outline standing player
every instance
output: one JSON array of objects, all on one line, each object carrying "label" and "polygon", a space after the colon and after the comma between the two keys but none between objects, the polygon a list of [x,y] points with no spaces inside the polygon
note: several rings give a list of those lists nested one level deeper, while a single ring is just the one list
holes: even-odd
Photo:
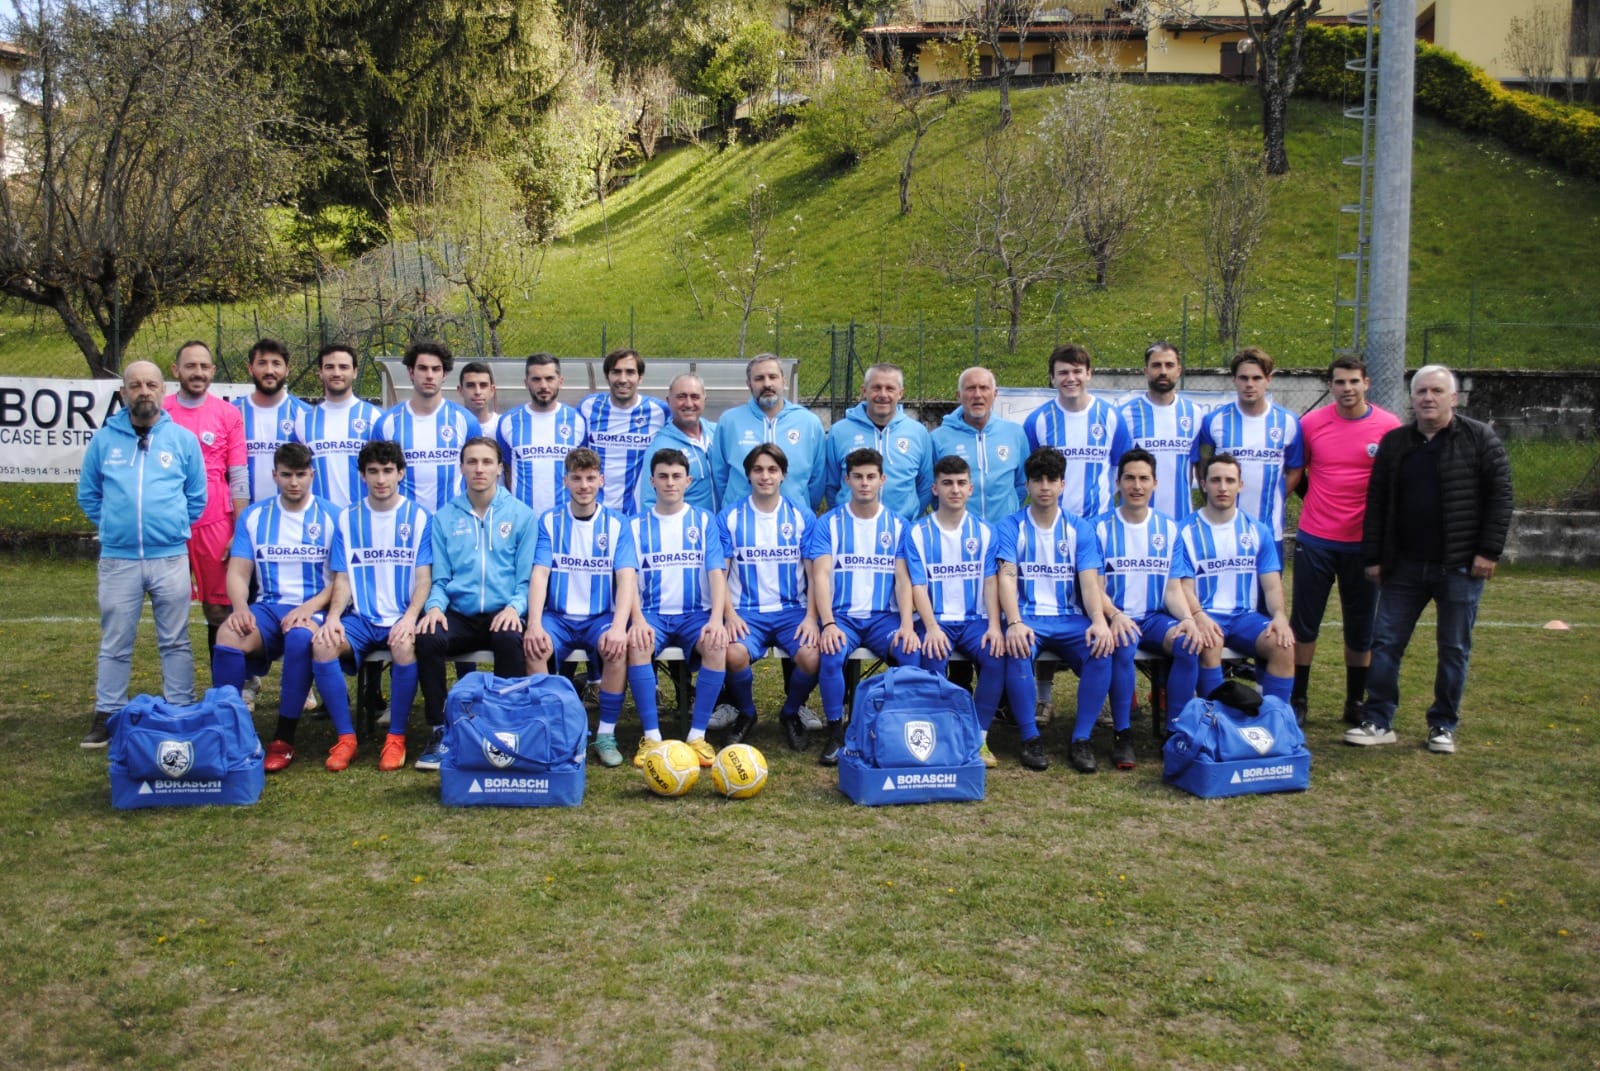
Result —
[{"label": "standing player", "polygon": [[524,382],[531,398],[527,404],[500,416],[496,436],[506,467],[506,481],[513,494],[532,509],[537,517],[552,508],[567,505],[562,463],[570,451],[584,442],[587,424],[577,410],[558,400],[563,383],[559,359],[552,354],[540,352],[526,358]]},{"label": "standing player", "polygon": [[323,346],[318,355],[318,376],[325,392],[319,405],[305,407],[298,436],[314,453],[314,493],[341,511],[358,499],[361,486],[358,459],[361,450],[371,439],[381,412],[377,407],[354,394],[357,366],[354,352],[347,344],[336,342]]},{"label": "standing player", "polygon": [[194,596],[200,600],[207,625],[209,651],[215,648],[218,628],[231,612],[227,591],[225,563],[235,520],[249,502],[247,449],[240,411],[209,391],[216,370],[210,349],[203,341],[189,341],[180,346],[173,369],[179,390],[162,401],[163,408],[176,423],[192,432],[200,442],[207,475],[207,509],[193,526],[188,546]]},{"label": "standing player", "polygon": [[261,339],[249,351],[247,369],[255,389],[250,395],[236,398],[233,403],[240,411],[244,425],[248,462],[248,486],[250,502],[256,502],[278,493],[275,481],[275,452],[281,444],[299,441],[307,405],[287,392],[288,354],[282,343],[272,339]]},{"label": "standing player", "polygon": [[[1004,635],[1000,621],[994,529],[966,509],[972,486],[967,461],[951,455],[934,464],[934,489],[938,510],[912,524],[909,549],[916,569],[925,579],[913,585],[913,600],[922,625],[921,668],[945,676],[952,653],[961,653],[978,667],[974,700],[984,742],[980,753],[987,767],[998,765],[986,739],[1006,683]],[[1020,719],[1022,766],[1037,770],[1048,768],[1039,731],[1031,715],[1032,703],[1018,697],[1013,709],[1025,712]]]},{"label": "standing player", "polygon": [[524,650],[534,674],[546,672],[547,659],[557,668],[575,649],[586,652],[592,675],[594,663],[603,659],[599,691],[599,723],[594,742],[597,756],[604,767],[617,767],[624,761],[614,736],[624,703],[627,674],[628,627],[638,595],[638,563],[627,518],[605,507],[600,500],[604,479],[598,455],[584,446],[568,452],[563,464],[567,505],[548,510],[539,520],[534,564],[530,578]]},{"label": "standing player", "polygon": [[1295,564],[1290,622],[1296,641],[1292,705],[1301,724],[1306,721],[1309,679],[1320,628],[1330,591],[1337,580],[1343,622],[1346,693],[1343,716],[1347,724],[1361,725],[1378,592],[1364,574],[1361,542],[1367,490],[1380,438],[1401,423],[1395,415],[1366,401],[1370,381],[1363,360],[1348,356],[1335,359],[1329,370],[1329,388],[1334,402],[1301,417],[1306,487],[1295,542]]},{"label": "standing player", "polygon": [[1069,763],[1082,774],[1097,769],[1090,735],[1110,687],[1114,640],[1104,614],[1100,552],[1091,525],[1058,505],[1068,462],[1057,449],[1045,445],[1031,452],[1024,465],[1030,504],[997,525],[998,596],[1006,620],[1007,684],[1016,711],[1032,709],[1035,686],[1033,663],[1038,650],[1052,651],[1079,675],[1076,715],[1069,752]]},{"label": "standing player", "polygon": [[334,576],[325,622],[313,637],[313,675],[340,738],[325,763],[330,772],[344,770],[355,755],[355,741],[341,664],[346,658],[349,671],[356,673],[367,654],[385,645],[392,654],[390,724],[378,763],[382,772],[402,769],[406,759],[405,732],[418,681],[415,653],[415,628],[430,587],[432,554],[428,513],[399,492],[405,466],[405,454],[397,442],[376,440],[364,447],[358,459],[367,496],[341,513],[328,565]]},{"label": "standing player", "polygon": [[931,435],[934,460],[948,456],[960,457],[968,463],[973,492],[968,506],[984,520],[992,525],[1020,508],[1026,491],[1022,465],[1029,451],[1026,434],[1020,424],[992,415],[998,387],[993,373],[985,367],[971,367],[962,372],[958,380],[959,408],[949,413]]},{"label": "standing player", "polygon": [[[689,463],[689,487],[686,498],[689,505],[712,512],[719,508],[715,485],[711,477],[710,452],[714,445],[717,423],[704,418],[705,388],[702,379],[693,373],[683,373],[669,383],[668,402],[673,418],[654,435],[645,454],[653,458],[659,449],[675,449],[683,452]],[[656,500],[650,472],[646,469],[640,472],[640,484],[637,490],[641,511],[647,511],[655,505]]]},{"label": "standing player", "polygon": [[[1173,519],[1149,507],[1159,488],[1156,457],[1137,446],[1124,453],[1118,464],[1119,505],[1096,520],[1095,531],[1102,555],[1106,615],[1117,646],[1114,652],[1110,693],[1115,735],[1112,757],[1117,768],[1130,769],[1136,763],[1130,724],[1136,677],[1135,654],[1141,649],[1170,657],[1165,715],[1168,726],[1195,691],[1198,668],[1199,635],[1179,582],[1171,577],[1172,560],[1176,551],[1178,526]],[[1189,468],[1186,462],[1177,471],[1187,483]]]},{"label": "standing player", "polygon": [[857,647],[865,647],[879,657],[901,664],[916,664],[919,643],[914,620],[912,585],[926,580],[907,558],[907,535],[910,525],[878,500],[884,480],[882,457],[874,450],[864,447],[843,458],[849,499],[818,519],[807,536],[804,554],[809,562],[812,612],[821,624],[819,683],[830,739],[819,760],[823,766],[836,766],[844,740],[845,663]]},{"label": "standing player", "polygon": [[[273,661],[283,661],[278,723],[264,759],[266,772],[280,772],[294,760],[296,729],[312,683],[312,638],[331,595],[329,559],[339,515],[332,505],[313,495],[312,455],[305,445],[290,442],[276,448],[272,474],[278,493],[247,508],[235,529],[226,579],[232,612],[221,628],[212,661],[213,686],[230,685],[242,691],[248,674],[264,674]],[[354,738],[347,711],[344,722],[334,724],[341,743],[353,754]],[[252,577],[259,587],[256,602],[248,601]]]},{"label": "standing player", "polygon": [[646,451],[653,437],[672,417],[666,405],[656,398],[640,394],[639,389],[645,370],[645,362],[635,350],[617,349],[603,357],[602,366],[609,391],[590,395],[580,402],[578,408],[587,425],[586,445],[600,457],[604,476],[604,505],[631,517],[639,512],[638,486],[645,467]]},{"label": "standing player", "polygon": [[816,685],[819,667],[817,618],[809,605],[807,575],[801,556],[808,530],[816,519],[810,510],[781,496],[788,460],[776,444],[762,443],[744,457],[745,476],[752,489],[750,496],[723,512],[719,520],[728,557],[727,661],[726,680],[730,701],[740,713],[729,734],[730,742],[744,742],[757,721],[751,665],[775,645],[795,663],[778,719],[791,750],[804,751],[807,739],[798,712]]},{"label": "standing player", "polygon": [[881,498],[885,506],[910,521],[925,512],[932,486],[932,447],[928,432],[918,420],[906,414],[900,404],[904,394],[904,378],[900,367],[884,363],[869,366],[864,376],[862,400],[828,431],[826,495],[830,505],[837,505],[843,479],[843,459],[858,448],[874,448],[885,460],[884,484]]},{"label": "standing player", "polygon": [[491,439],[495,438],[499,416],[496,406],[497,391],[490,365],[482,361],[472,361],[462,366],[458,379],[458,395],[462,405],[479,421],[480,435]]},{"label": "standing player", "polygon": [[1180,524],[1193,512],[1193,469],[1201,422],[1200,410],[1193,400],[1178,395],[1177,386],[1183,372],[1181,359],[1171,342],[1159,341],[1146,348],[1144,370],[1147,386],[1145,394],[1126,401],[1118,410],[1129,431],[1130,446],[1146,450],[1155,460],[1155,493],[1149,506]]},{"label": "standing player", "polygon": [[449,348],[440,342],[420,342],[409,347],[402,359],[414,387],[411,399],[385,411],[372,438],[399,443],[406,459],[399,494],[430,512],[437,511],[462,492],[458,460],[460,448],[467,440],[482,433],[476,418],[462,406],[443,397],[444,378],[454,365]]},{"label": "standing player", "polygon": [[628,681],[645,733],[633,764],[640,767],[650,744],[660,738],[654,658],[669,645],[700,656],[691,725],[685,740],[703,767],[711,767],[716,753],[704,736],[725,677],[727,635],[724,625],[727,603],[725,552],[716,519],[709,511],[687,505],[684,497],[690,485],[689,460],[680,450],[662,449],[648,461],[657,505],[629,522],[638,562],[639,599],[630,631]]},{"label": "standing player", "polygon": [[760,354],[748,362],[746,374],[752,401],[723,413],[711,457],[718,502],[738,502],[750,494],[750,485],[744,474],[743,459],[757,446],[766,442],[780,446],[789,462],[781,494],[790,501],[818,510],[824,499],[826,472],[826,437],[820,420],[805,407],[785,400],[786,385],[781,361],[773,354]]},{"label": "standing player", "polygon": [[[1261,681],[1263,694],[1289,702],[1292,684],[1294,642],[1284,606],[1280,560],[1269,528],[1237,506],[1244,488],[1239,462],[1220,452],[1200,462],[1206,504],[1179,529],[1179,550],[1174,559],[1172,575],[1180,580],[1190,615],[1195,618],[1201,641],[1198,695],[1206,697],[1223,682],[1221,659],[1224,647],[1257,655],[1267,667]],[[1258,604],[1265,604],[1270,618],[1255,610]]]},{"label": "standing player", "polygon": [[[1257,347],[1242,348],[1229,364],[1237,399],[1210,412],[1203,422],[1198,448],[1201,454],[1226,453],[1235,458],[1244,491],[1237,507],[1266,525],[1273,538],[1281,561],[1286,497],[1298,484],[1303,466],[1303,447],[1298,419],[1291,411],[1270,401],[1269,394],[1274,367],[1273,358]],[[1199,477],[1204,491],[1204,476]]]}]

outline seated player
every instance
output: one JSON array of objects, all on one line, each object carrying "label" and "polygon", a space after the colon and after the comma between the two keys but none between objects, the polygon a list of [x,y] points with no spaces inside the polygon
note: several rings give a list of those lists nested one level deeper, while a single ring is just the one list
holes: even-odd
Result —
[{"label": "seated player", "polygon": [[[1294,638],[1285,612],[1279,555],[1271,529],[1237,508],[1242,486],[1240,465],[1227,453],[1216,453],[1200,464],[1205,505],[1179,529],[1179,549],[1174,558],[1172,575],[1180,580],[1189,610],[1195,619],[1202,645],[1199,658],[1198,694],[1204,698],[1223,682],[1221,659],[1224,647],[1256,654],[1266,665],[1262,683],[1263,693],[1289,703],[1292,691]],[[1265,603],[1271,618],[1257,612],[1258,598]],[[1170,701],[1181,705],[1191,697],[1173,695]]]},{"label": "seated player", "polygon": [[[235,529],[225,578],[232,611],[220,628],[212,662],[213,685],[243,689],[247,675],[262,675],[279,658],[284,662],[277,728],[267,747],[264,765],[267,772],[280,772],[294,760],[296,731],[312,681],[312,636],[331,593],[328,561],[338,517],[331,504],[311,494],[314,478],[312,454],[305,445],[290,442],[281,445],[274,451],[272,477],[279,493],[247,508]],[[355,740],[348,717],[335,728],[342,742],[348,733],[351,751]],[[248,602],[252,576],[260,589],[254,603]]]},{"label": "seated player", "polygon": [[1099,544],[1089,523],[1060,509],[1059,501],[1065,478],[1066,458],[1052,446],[1035,447],[1023,464],[1030,504],[997,525],[998,595],[1006,626],[1008,692],[1012,697],[1013,712],[1033,709],[1036,688],[1033,664],[1037,651],[1053,651],[1079,675],[1075,720],[1068,760],[1079,773],[1094,773],[1096,764],[1090,736],[1109,691],[1114,640],[1104,615]]},{"label": "seated player", "polygon": [[430,590],[417,628],[416,647],[419,680],[431,739],[414,766],[420,770],[438,770],[442,760],[446,690],[445,664],[452,656],[484,648],[494,653],[494,673],[501,677],[521,677],[527,672],[523,645],[523,620],[537,537],[536,518],[531,510],[501,484],[503,469],[499,447],[494,440],[481,435],[468,440],[461,449],[459,462],[467,491],[438,512],[431,521],[432,566]]},{"label": "seated player", "polygon": [[599,723],[594,743],[597,756],[604,767],[617,767],[624,761],[614,735],[625,697],[628,626],[637,597],[637,559],[627,518],[600,503],[603,475],[598,454],[582,446],[569,451],[563,463],[567,503],[547,511],[539,518],[535,556],[528,589],[528,619],[523,648],[533,674],[545,674],[547,661],[553,657],[556,666],[567,660],[574,651],[583,650],[589,660],[591,680],[595,663],[600,662]]},{"label": "seated player", "polygon": [[1200,645],[1198,628],[1189,612],[1180,584],[1169,575],[1177,541],[1177,525],[1170,517],[1149,507],[1157,488],[1156,457],[1140,447],[1124,452],[1116,468],[1119,505],[1096,519],[1095,529],[1102,556],[1108,622],[1117,644],[1113,657],[1110,697],[1115,735],[1111,759],[1119,769],[1132,769],[1137,762],[1130,728],[1136,678],[1135,655],[1139,649],[1171,657],[1166,718],[1168,725],[1194,692]]},{"label": "seated player", "polygon": [[807,576],[801,557],[806,535],[815,518],[810,510],[782,496],[781,487],[789,469],[786,453],[775,444],[759,444],[746,455],[742,464],[752,494],[721,514],[720,521],[728,557],[727,660],[726,682],[730,700],[740,714],[729,732],[729,743],[744,742],[757,721],[751,665],[775,645],[795,663],[779,718],[789,747],[799,752],[806,748],[806,734],[798,713],[815,686],[819,667],[817,618],[809,608]]},{"label": "seated player", "polygon": [[329,563],[333,579],[325,623],[313,636],[313,676],[340,737],[326,763],[328,770],[343,770],[354,757],[355,745],[343,672],[357,673],[367,654],[386,646],[392,655],[390,725],[379,759],[380,771],[400,770],[405,764],[405,729],[418,684],[414,642],[416,624],[430,588],[432,551],[427,511],[401,495],[398,488],[406,465],[404,450],[395,442],[375,439],[361,449],[357,463],[367,495],[340,514]]},{"label": "seated player", "polygon": [[726,659],[726,556],[716,519],[710,511],[687,505],[685,498],[691,481],[689,460],[682,450],[658,449],[648,461],[655,505],[630,522],[638,567],[639,596],[629,635],[628,682],[645,733],[633,763],[640,767],[650,746],[661,739],[654,660],[666,646],[676,646],[698,657],[699,667],[691,724],[685,740],[703,767],[711,767],[716,753],[706,738],[706,729],[724,683]]},{"label": "seated player", "polygon": [[[996,542],[992,528],[965,508],[973,488],[968,461],[951,454],[933,463],[936,511],[916,521],[910,532],[911,557],[926,580],[913,585],[913,597],[922,629],[921,666],[942,676],[946,674],[951,654],[959,652],[976,665],[978,673],[974,696],[978,721],[984,740],[980,753],[987,767],[998,765],[986,739],[1006,683],[1004,634],[1001,628],[996,573]],[[1020,713],[1021,765],[1040,771],[1049,767],[1031,705],[1014,694],[1012,708]]]},{"label": "seated player", "polygon": [[925,580],[908,565],[907,544],[908,522],[882,505],[879,498],[884,481],[882,457],[875,449],[863,448],[847,453],[843,462],[848,501],[819,518],[807,536],[804,556],[809,562],[812,612],[821,624],[819,683],[830,739],[819,760],[823,766],[836,766],[844,740],[845,663],[857,647],[865,647],[879,657],[901,664],[916,664],[919,642],[915,628],[912,585]]}]

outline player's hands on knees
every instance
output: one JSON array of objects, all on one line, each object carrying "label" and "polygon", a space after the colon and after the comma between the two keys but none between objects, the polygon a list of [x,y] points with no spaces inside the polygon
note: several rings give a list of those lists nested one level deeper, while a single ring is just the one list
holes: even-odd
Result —
[{"label": "player's hands on knees", "polygon": [[821,629],[819,635],[818,645],[822,652],[830,655],[839,653],[844,647],[846,641],[843,631],[835,624],[831,623]]},{"label": "player's hands on knees", "polygon": [[251,635],[256,629],[253,614],[247,610],[231,613],[223,623],[222,627],[230,630],[242,637]]},{"label": "player's hands on knees", "polygon": [[1114,636],[1110,627],[1103,624],[1091,624],[1085,634],[1085,639],[1091,655],[1095,657],[1105,657],[1110,655],[1115,648],[1116,644]]},{"label": "player's hands on knees", "polygon": [[1168,637],[1171,649],[1176,649],[1181,643],[1183,650],[1193,654],[1198,654],[1205,648],[1206,644],[1202,631],[1192,617],[1180,622]]},{"label": "player's hands on knees", "polygon": [[702,630],[697,643],[703,653],[712,651],[725,650],[729,641],[728,631],[715,621],[708,623]]},{"label": "player's hands on knees", "polygon": [[891,643],[894,648],[907,655],[917,654],[921,648],[921,642],[913,628],[902,627],[894,633]]},{"label": "player's hands on knees", "polygon": [[447,620],[444,611],[436,607],[428,609],[416,626],[416,633],[421,634],[431,634],[436,628],[443,629],[447,627]]},{"label": "player's hands on knees", "polygon": [[936,625],[930,625],[922,642],[921,648],[923,653],[932,659],[941,660],[948,658],[951,651],[951,644],[947,634]]},{"label": "player's hands on knees", "polygon": [[749,632],[749,626],[735,611],[729,610],[725,617],[725,627],[729,642],[744,638]]},{"label": "player's hands on knees", "polygon": [[[627,655],[630,639],[630,631],[624,628],[614,626],[601,635],[599,647],[602,658],[607,659],[622,659]],[[651,644],[654,644],[654,633],[651,629]]]},{"label": "player's hands on knees", "polygon": [[314,634],[313,641],[315,645],[337,651],[341,649],[345,642],[345,634],[341,621],[336,617],[328,619]]},{"label": "player's hands on knees", "polygon": [[553,652],[553,644],[549,635],[541,626],[530,625],[525,633],[523,643],[524,654],[532,662],[543,662],[548,660]]},{"label": "player's hands on knees", "polygon": [[1142,636],[1139,626],[1125,613],[1119,611],[1108,623],[1114,639],[1114,646],[1120,647],[1125,646],[1137,645]]},{"label": "player's hands on knees", "polygon": [[1034,631],[1024,623],[1019,621],[1010,623],[1004,632],[1006,653],[1012,657],[1019,658],[1026,658],[1031,656],[1035,639]]},{"label": "player's hands on knees", "polygon": [[492,632],[505,631],[517,631],[522,629],[522,616],[512,607],[508,606],[501,609],[491,621],[490,628]]},{"label": "player's hands on knees", "polygon": [[654,629],[646,623],[640,622],[627,629],[627,646],[634,650],[654,650],[656,638]]},{"label": "player's hands on knees", "polygon": [[794,632],[794,637],[802,647],[817,647],[820,642],[820,631],[815,620],[809,617],[804,619],[796,628]]},{"label": "player's hands on knees", "polygon": [[996,626],[992,624],[986,630],[981,641],[982,650],[995,657],[1002,657],[1006,652],[1006,646],[1003,632]]}]

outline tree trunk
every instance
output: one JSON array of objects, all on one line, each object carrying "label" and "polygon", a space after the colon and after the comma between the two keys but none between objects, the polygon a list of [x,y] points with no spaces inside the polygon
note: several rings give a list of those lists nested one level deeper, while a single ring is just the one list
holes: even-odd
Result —
[{"label": "tree trunk", "polygon": [[1265,172],[1272,175],[1284,175],[1290,170],[1286,147],[1287,111],[1287,95],[1273,85],[1263,82],[1260,88],[1263,100],[1262,116],[1263,128],[1263,160]]},{"label": "tree trunk", "polygon": [[1010,84],[1009,69],[1003,56],[997,56],[997,69],[999,73],[1000,109],[1000,120],[999,129],[1003,131],[1010,125],[1013,117],[1009,94]]},{"label": "tree trunk", "polygon": [[1007,339],[1007,354],[1015,354],[1020,338],[1020,324],[1025,291],[1020,285],[1013,283],[1009,288],[1009,300],[1008,309],[1009,319]]},{"label": "tree trunk", "polygon": [[913,141],[908,151],[900,174],[899,181],[900,215],[910,214],[911,206],[909,198],[909,188],[912,176],[915,156],[926,128],[919,124],[914,134]]}]

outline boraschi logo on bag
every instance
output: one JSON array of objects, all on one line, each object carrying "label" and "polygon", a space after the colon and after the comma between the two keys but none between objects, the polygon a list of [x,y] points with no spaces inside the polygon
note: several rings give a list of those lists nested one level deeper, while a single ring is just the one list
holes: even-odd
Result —
[{"label": "boraschi logo on bag", "polygon": [[908,750],[920,762],[927,762],[936,747],[936,729],[933,722],[924,720],[913,720],[905,723],[905,742]]},{"label": "boraschi logo on bag", "polygon": [[170,779],[182,778],[192,768],[194,760],[193,741],[168,739],[162,740],[158,746],[156,756],[158,765],[164,776]]},{"label": "boraschi logo on bag", "polygon": [[520,742],[518,734],[510,732],[496,732],[493,739],[485,737],[483,741],[483,751],[486,759],[497,768],[506,769],[515,761],[513,756],[495,745],[496,740],[512,752],[517,750]]},{"label": "boraschi logo on bag", "polygon": [[1269,731],[1259,726],[1240,727],[1239,732],[1246,742],[1261,755],[1266,756],[1274,746],[1275,739]]}]

